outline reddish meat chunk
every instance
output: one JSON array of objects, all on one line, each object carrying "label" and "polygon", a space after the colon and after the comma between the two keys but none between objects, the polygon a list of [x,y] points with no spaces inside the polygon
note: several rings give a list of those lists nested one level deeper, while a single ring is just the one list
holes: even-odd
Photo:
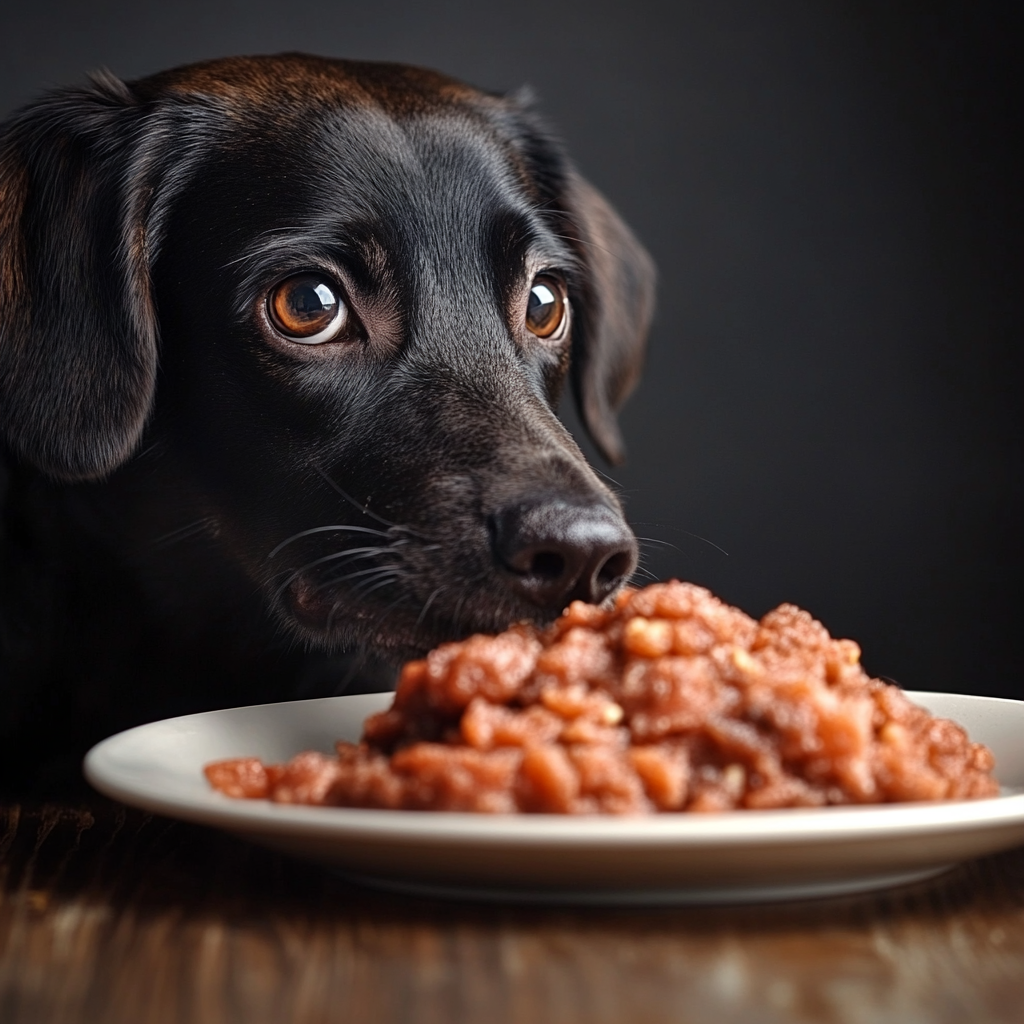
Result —
[{"label": "reddish meat chunk", "polygon": [[986,797],[998,794],[990,750],[970,741],[963,729],[912,704],[898,688],[866,676],[856,642],[832,639],[822,624],[796,606],[784,604],[757,621],[718,600],[703,588],[675,581],[622,592],[611,609],[576,602],[546,631],[520,624],[501,634],[446,644],[404,667],[392,707],[367,719],[361,744],[338,744],[338,758],[308,752],[275,767],[247,758],[207,765],[209,783],[229,796],[313,804],[448,811],[636,814]]}]

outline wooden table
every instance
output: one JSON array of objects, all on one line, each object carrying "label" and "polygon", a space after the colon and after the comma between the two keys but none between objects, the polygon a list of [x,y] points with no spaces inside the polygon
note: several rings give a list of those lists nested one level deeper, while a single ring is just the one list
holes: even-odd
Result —
[{"label": "wooden table", "polygon": [[970,1024],[1024,1021],[1024,848],[968,864],[930,883],[865,897],[754,907],[646,910],[579,910],[476,906],[383,895],[349,886],[325,871],[203,829],[127,810],[96,797],[74,803],[0,805],[0,1020],[5,1024],[158,1024],[356,1022],[571,1024],[575,1022],[687,1022]]}]

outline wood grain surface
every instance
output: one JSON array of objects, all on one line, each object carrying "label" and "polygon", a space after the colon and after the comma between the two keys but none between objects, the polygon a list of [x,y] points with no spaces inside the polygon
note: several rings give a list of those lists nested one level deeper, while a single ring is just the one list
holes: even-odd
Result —
[{"label": "wood grain surface", "polygon": [[930,883],[863,897],[756,907],[647,910],[574,910],[471,905],[383,895],[350,886],[324,871],[204,829],[134,812],[95,798],[80,804],[0,805],[0,1020],[5,1024],[159,1024],[355,1022],[570,1024],[577,1022],[676,1022],[973,1024],[1024,1021],[1024,849],[968,864]]}]

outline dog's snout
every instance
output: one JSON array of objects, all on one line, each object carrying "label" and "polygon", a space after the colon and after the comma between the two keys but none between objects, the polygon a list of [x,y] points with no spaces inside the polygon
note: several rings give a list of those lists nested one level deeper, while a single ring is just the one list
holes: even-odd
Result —
[{"label": "dog's snout", "polygon": [[492,517],[492,543],[496,560],[510,575],[510,584],[517,593],[550,615],[556,615],[574,599],[598,603],[623,584],[634,571],[637,559],[637,544],[632,532],[617,513],[603,504],[580,506],[551,501],[541,501],[504,509]]}]

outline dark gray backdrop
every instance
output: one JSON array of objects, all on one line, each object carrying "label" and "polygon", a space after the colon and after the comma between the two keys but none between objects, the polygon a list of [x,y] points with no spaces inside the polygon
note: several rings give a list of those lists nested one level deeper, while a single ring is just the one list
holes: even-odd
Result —
[{"label": "dark gray backdrop", "polygon": [[287,49],[429,65],[495,91],[531,84],[585,173],[610,197],[655,255],[662,278],[647,375],[623,416],[631,462],[614,473],[639,534],[675,545],[647,544],[649,571],[697,580],[758,615],[783,599],[808,606],[834,631],[860,640],[869,669],[910,686],[1024,696],[1020,638],[1021,410],[1021,168],[1015,145],[1021,113],[1012,73],[1020,51],[1020,4],[709,0],[699,3],[422,0],[179,0],[163,2],[4,2],[0,23],[0,112],[102,65],[128,78],[199,58]]}]

